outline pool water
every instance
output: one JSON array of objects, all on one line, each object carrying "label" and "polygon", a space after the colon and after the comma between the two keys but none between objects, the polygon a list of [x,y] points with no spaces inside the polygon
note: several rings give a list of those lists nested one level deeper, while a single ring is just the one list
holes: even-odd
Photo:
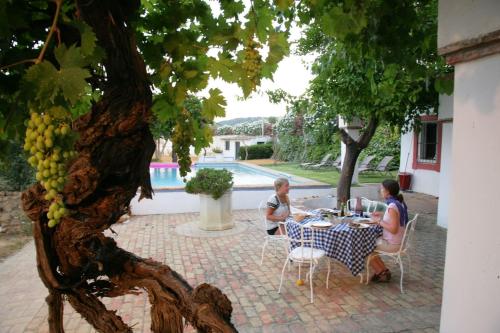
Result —
[{"label": "pool water", "polygon": [[[222,169],[225,168],[233,173],[234,186],[249,185],[273,185],[274,180],[279,177],[289,178],[290,184],[298,184],[302,183],[298,181],[281,174],[276,174],[236,163],[225,163],[221,164],[211,163],[205,163],[201,164],[195,164],[190,173],[186,177],[186,181],[193,177],[197,170],[204,168]],[[184,186],[184,183],[178,168],[174,167],[167,168],[150,168],[150,175],[153,188]]]}]

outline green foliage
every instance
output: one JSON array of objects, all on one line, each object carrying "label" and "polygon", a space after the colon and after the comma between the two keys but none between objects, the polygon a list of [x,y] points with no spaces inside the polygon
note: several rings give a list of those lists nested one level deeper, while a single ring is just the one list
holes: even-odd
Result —
[{"label": "green foliage", "polygon": [[400,131],[385,125],[378,127],[368,147],[364,149],[360,156],[361,161],[366,155],[375,155],[375,158],[372,160],[371,165],[375,166],[386,156],[392,156],[395,158],[389,163],[388,170],[394,170],[399,168],[400,154],[400,139],[401,141]]},{"label": "green foliage", "polygon": [[35,182],[35,174],[33,169],[28,164],[25,156],[20,145],[14,142],[8,141],[5,148],[7,152],[5,158],[0,160],[0,177],[6,184],[3,186],[7,186],[1,190],[11,190],[22,191]]},{"label": "green foliage", "polygon": [[186,184],[185,189],[187,193],[196,194],[202,193],[204,194],[211,195],[214,199],[218,199],[225,193],[232,188],[233,184],[233,176],[231,172],[226,169],[216,169],[204,168],[197,171],[195,176],[190,179]]},{"label": "green foliage", "polygon": [[324,108],[317,108],[305,97],[298,99],[288,96],[288,101],[287,114],[276,123],[276,130],[278,141],[275,151],[275,158],[286,161],[307,162],[313,162],[320,161],[325,154],[331,153],[336,157],[340,152],[340,146],[337,134],[338,129],[336,119],[330,119],[328,110]]},{"label": "green foliage", "polygon": [[[289,53],[287,39],[294,9],[291,1],[252,1],[251,8],[242,1],[220,0],[218,4],[200,0],[158,2],[157,0],[143,0],[138,13],[122,15],[130,19],[123,27],[129,30],[145,63],[154,94],[154,137],[171,137],[178,155],[182,174],[186,174],[191,164],[189,150],[192,145],[196,152],[209,145],[213,131],[210,126],[214,118],[224,115],[225,100],[220,89],[210,89],[207,96],[200,97],[199,112],[193,113],[185,104],[189,98],[207,88],[210,78],[218,78],[239,85],[246,97],[256,89],[262,77],[271,78],[279,61]],[[98,40],[90,27],[78,18],[76,3],[65,3],[30,0],[2,2],[0,18],[0,61],[2,69],[0,76],[0,140],[13,139],[21,141],[25,129],[24,122],[30,110],[43,114],[47,108],[63,107],[73,119],[90,111],[91,105],[99,99],[108,82],[106,67],[113,55],[108,55],[100,45],[106,40]],[[222,11],[211,9],[219,6]]]},{"label": "green foliage", "polygon": [[273,154],[273,145],[271,144],[257,144],[255,145],[248,146],[244,147],[241,147],[240,152],[239,150],[240,158],[240,159],[244,160],[246,159],[250,160],[255,159],[265,159],[270,158]]}]

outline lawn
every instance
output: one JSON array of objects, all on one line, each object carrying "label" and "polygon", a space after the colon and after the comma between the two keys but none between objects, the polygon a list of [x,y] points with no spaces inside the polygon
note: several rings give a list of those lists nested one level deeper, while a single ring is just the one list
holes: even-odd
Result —
[{"label": "lawn", "polygon": [[[311,179],[330,184],[335,187],[337,184],[341,174],[335,169],[328,168],[313,170],[301,168],[299,164],[295,163],[279,163],[277,164],[264,164],[260,166],[302,177]],[[366,183],[379,183],[386,179],[396,179],[397,171],[393,171],[386,176],[371,172],[362,174],[358,177],[361,184]]]}]

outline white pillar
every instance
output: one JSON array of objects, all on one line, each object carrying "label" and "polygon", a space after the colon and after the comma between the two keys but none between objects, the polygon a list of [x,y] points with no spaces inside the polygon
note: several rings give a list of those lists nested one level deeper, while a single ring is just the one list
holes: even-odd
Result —
[{"label": "white pillar", "polygon": [[438,40],[440,53],[448,55],[447,59],[455,65],[453,128],[452,139],[452,163],[449,218],[446,251],[440,331],[444,333],[467,332],[500,333],[500,226],[498,212],[500,201],[500,78],[500,58],[498,37],[500,33],[500,2],[496,0],[439,0],[439,35]]}]

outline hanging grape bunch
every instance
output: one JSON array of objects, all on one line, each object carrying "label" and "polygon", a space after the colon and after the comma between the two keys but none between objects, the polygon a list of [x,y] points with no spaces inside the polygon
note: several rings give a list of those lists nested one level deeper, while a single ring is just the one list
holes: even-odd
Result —
[{"label": "hanging grape bunch", "polygon": [[29,154],[28,162],[33,167],[37,169],[36,176],[36,180],[41,182],[46,191],[45,200],[51,201],[47,215],[48,219],[48,226],[53,227],[58,223],[62,217],[67,215],[68,212],[59,194],[63,189],[66,179],[66,163],[77,154],[72,150],[73,144],[73,139],[71,135],[71,130],[67,122],[63,120],[54,118],[48,113],[41,115],[35,112],[31,112],[31,116],[27,126],[24,148]]},{"label": "hanging grape bunch", "polygon": [[246,41],[244,52],[244,59],[242,67],[245,71],[247,76],[252,83],[252,89],[255,90],[256,86],[260,84],[260,76],[262,61],[262,57],[257,49],[262,47],[262,45],[251,37]]}]

